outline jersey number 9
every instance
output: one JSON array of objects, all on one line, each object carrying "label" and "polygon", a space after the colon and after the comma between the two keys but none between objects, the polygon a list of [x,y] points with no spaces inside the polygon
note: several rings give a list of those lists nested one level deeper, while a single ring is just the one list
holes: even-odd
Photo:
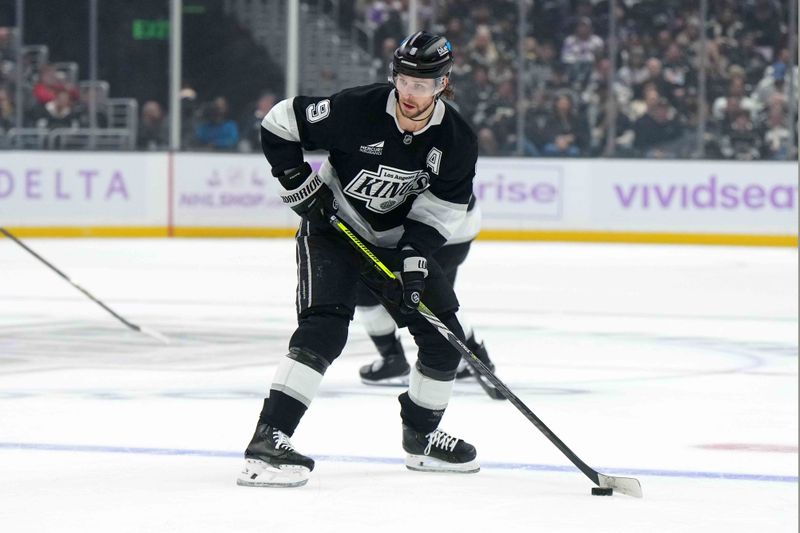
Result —
[{"label": "jersey number 9", "polygon": [[326,99],[310,105],[306,108],[307,121],[310,123],[316,123],[328,117],[330,113],[330,99]]}]

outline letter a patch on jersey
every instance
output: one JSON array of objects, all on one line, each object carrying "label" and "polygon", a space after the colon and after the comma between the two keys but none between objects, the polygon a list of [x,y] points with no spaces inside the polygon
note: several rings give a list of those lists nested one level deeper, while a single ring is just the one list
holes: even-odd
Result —
[{"label": "letter a patch on jersey", "polygon": [[435,175],[439,175],[440,164],[442,156],[442,152],[438,149],[434,147],[430,151],[426,159],[426,164],[431,170]]}]

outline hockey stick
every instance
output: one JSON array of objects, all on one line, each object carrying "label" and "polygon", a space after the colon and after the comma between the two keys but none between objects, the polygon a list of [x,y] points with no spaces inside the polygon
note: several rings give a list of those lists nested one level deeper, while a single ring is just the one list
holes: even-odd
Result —
[{"label": "hockey stick", "polygon": [[[397,276],[391,271],[365,246],[360,241],[339,218],[334,216],[329,220],[339,231],[349,238],[349,242],[353,245],[372,261],[373,266],[379,270],[386,277],[392,280],[396,280]],[[506,400],[505,396],[489,383],[487,383],[485,379],[476,368],[471,359],[479,359],[471,353],[471,351],[465,347],[466,353],[459,351],[466,362],[470,373],[490,398],[497,400]],[[435,316],[431,314],[432,317],[438,321]],[[336,217],[336,223],[332,220]]]},{"label": "hockey stick", "polygon": [[[420,301],[418,311],[475,369],[493,385],[582,472],[593,482],[601,488],[610,488],[624,494],[639,498],[643,496],[640,482],[634,478],[609,476],[595,471],[583,461],[568,447],[473,353]],[[370,260],[375,268],[391,280],[397,277],[360,240],[336,215],[329,215],[329,221],[333,226],[348,238],[350,243],[365,257]]]},{"label": "hockey stick", "polygon": [[51,269],[90,299],[96,303],[129,328],[152,337],[164,343],[169,344],[169,339],[159,332],[138,325],[130,322],[115,312],[102,302],[96,298],[86,290],[71,280],[68,276],[42,257],[2,226],[0,226],[0,232],[20,246]]}]

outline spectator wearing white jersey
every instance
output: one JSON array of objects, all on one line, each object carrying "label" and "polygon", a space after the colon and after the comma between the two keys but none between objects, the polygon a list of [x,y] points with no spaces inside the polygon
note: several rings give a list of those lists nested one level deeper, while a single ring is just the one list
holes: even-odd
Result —
[{"label": "spectator wearing white jersey", "polygon": [[578,20],[573,34],[567,37],[563,44],[561,54],[561,61],[568,66],[571,80],[582,84],[590,72],[597,55],[603,51],[604,44],[603,39],[593,33],[591,19],[584,17]]}]

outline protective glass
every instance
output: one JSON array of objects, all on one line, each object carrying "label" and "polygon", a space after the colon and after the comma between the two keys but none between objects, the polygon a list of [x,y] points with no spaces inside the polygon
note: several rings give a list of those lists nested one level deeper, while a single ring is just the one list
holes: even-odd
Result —
[{"label": "protective glass", "polygon": [[395,74],[390,70],[389,80],[400,93],[418,97],[428,97],[436,95],[444,89],[445,83],[444,81],[445,77],[433,78],[418,78],[402,74]]}]

